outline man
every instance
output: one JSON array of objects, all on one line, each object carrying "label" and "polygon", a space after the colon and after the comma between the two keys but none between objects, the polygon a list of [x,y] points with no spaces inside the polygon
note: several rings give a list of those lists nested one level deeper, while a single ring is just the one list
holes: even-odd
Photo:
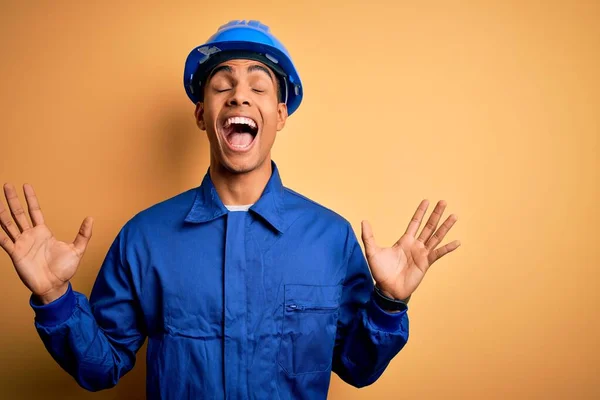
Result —
[{"label": "man", "polygon": [[298,108],[302,98],[302,84],[288,53],[265,26],[255,21],[233,21],[221,27],[204,45],[192,50],[186,63],[184,83],[188,96],[196,105],[195,115],[198,127],[207,133],[210,144],[210,166],[201,185],[143,211],[127,222],[113,242],[101,267],[89,300],[70,285],[91,237],[93,220],[86,217],[73,244],[58,241],[46,226],[35,192],[30,185],[23,185],[31,222],[26,217],[12,184],[4,186],[8,209],[0,203],[0,223],[6,234],[0,234],[0,243],[11,258],[19,277],[32,292],[31,303],[36,315],[35,327],[51,355],[82,387],[93,391],[111,387],[134,366],[136,353],[147,337],[147,398],[159,399],[319,399],[327,396],[331,370],[351,385],[359,387],[373,383],[408,340],[407,302],[431,264],[460,245],[457,241],[438,247],[457,218],[452,215],[437,227],[446,205],[440,200],[421,233],[417,234],[428,205],[425,200],[420,204],[404,234],[392,248],[380,248],[375,242],[369,224],[363,221],[362,236],[366,251],[366,260],[349,223],[335,213],[284,187],[270,153],[277,132],[283,129],[288,116]]}]

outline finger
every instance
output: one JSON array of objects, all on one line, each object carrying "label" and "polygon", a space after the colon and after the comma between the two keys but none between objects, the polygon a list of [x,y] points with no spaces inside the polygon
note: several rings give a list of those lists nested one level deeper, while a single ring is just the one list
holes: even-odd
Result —
[{"label": "finger", "polygon": [[438,224],[441,217],[442,216],[447,204],[444,200],[440,200],[437,204],[417,240],[418,240],[424,243],[427,242],[437,227]]},{"label": "finger", "polygon": [[363,243],[365,247],[365,252],[371,254],[375,252],[378,248],[378,247],[375,241],[372,229],[368,221],[365,220],[361,222],[361,233]]},{"label": "finger", "polygon": [[441,242],[457,220],[457,216],[455,214],[451,214],[437,230],[430,238],[425,244],[427,249],[431,250],[436,248]]},{"label": "finger", "polygon": [[5,234],[1,232],[0,233],[0,247],[1,247],[6,251],[8,255],[12,257],[12,255],[14,251],[14,244],[12,240]]},{"label": "finger", "polygon": [[444,246],[434,250],[430,252],[429,261],[430,266],[436,261],[438,260],[445,255],[455,250],[461,245],[460,241],[456,240],[454,241],[449,243]]},{"label": "finger", "polygon": [[93,219],[90,217],[86,217],[82,223],[78,233],[73,243],[76,251],[81,256],[85,251],[92,235]]},{"label": "finger", "polygon": [[12,215],[18,226],[21,232],[25,231],[31,227],[27,217],[19,199],[15,187],[11,184],[4,185],[4,190],[8,205]]},{"label": "finger", "polygon": [[8,211],[0,200],[0,224],[5,232],[6,232],[13,242],[17,240],[17,239],[21,234],[18,228],[14,222]]},{"label": "finger", "polygon": [[408,234],[414,237],[418,231],[419,227],[428,207],[429,203],[427,199],[421,200],[421,202],[411,220],[406,230],[405,234]]},{"label": "finger", "polygon": [[42,212],[36,195],[34,190],[32,186],[28,184],[24,184],[23,188],[25,195],[26,201],[28,205],[29,214],[32,220],[33,226],[42,225],[44,224],[44,220]]}]

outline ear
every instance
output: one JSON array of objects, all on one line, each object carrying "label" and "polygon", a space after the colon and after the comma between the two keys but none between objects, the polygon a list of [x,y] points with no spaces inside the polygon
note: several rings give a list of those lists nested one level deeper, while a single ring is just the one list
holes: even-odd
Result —
[{"label": "ear", "polygon": [[288,117],[287,105],[284,103],[280,103],[278,104],[277,115],[277,131],[281,131],[284,127],[287,119]]},{"label": "ear", "polygon": [[204,107],[203,102],[199,102],[196,104],[196,108],[194,113],[197,125],[201,130],[205,131],[206,129],[206,125],[204,121]]}]

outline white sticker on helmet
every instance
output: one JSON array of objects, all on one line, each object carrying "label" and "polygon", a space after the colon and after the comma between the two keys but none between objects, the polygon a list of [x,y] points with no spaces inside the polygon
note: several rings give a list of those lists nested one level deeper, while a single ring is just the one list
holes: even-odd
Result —
[{"label": "white sticker on helmet", "polygon": [[266,58],[273,62],[273,63],[278,64],[278,59],[273,56],[267,53],[265,53]]},{"label": "white sticker on helmet", "polygon": [[199,59],[199,64],[203,63],[210,58],[210,56],[222,50],[215,46],[202,46],[197,49],[198,51],[204,55],[204,56],[200,61]]}]

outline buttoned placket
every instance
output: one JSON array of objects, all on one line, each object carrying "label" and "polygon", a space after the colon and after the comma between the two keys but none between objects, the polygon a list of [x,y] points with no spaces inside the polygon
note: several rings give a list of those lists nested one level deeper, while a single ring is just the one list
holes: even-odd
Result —
[{"label": "buttoned placket", "polygon": [[247,323],[246,313],[247,303],[246,280],[246,253],[245,248],[247,212],[229,212],[226,216],[227,220],[224,262],[224,280],[223,284],[224,302],[224,373],[225,399],[246,399],[247,387],[246,358],[247,340]]}]

